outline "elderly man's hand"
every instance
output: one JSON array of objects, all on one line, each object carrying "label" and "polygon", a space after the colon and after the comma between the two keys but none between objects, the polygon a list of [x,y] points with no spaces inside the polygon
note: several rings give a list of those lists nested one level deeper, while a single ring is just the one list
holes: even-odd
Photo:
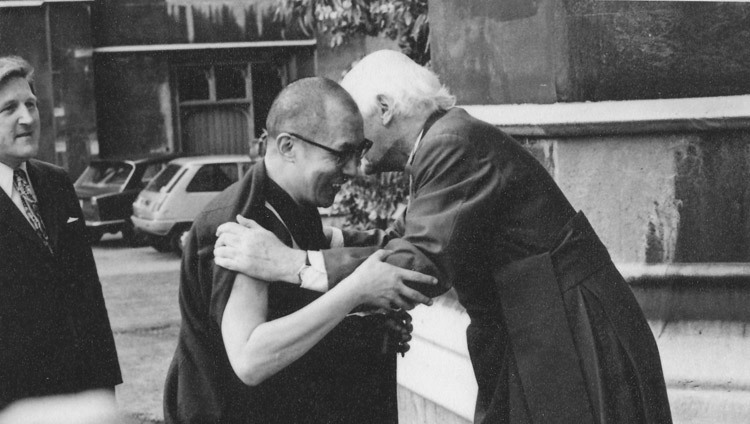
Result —
[{"label": "elderly man's hand", "polygon": [[358,292],[361,304],[370,305],[376,308],[398,310],[396,309],[411,310],[418,304],[432,305],[432,299],[411,288],[406,284],[407,282],[431,285],[437,285],[437,279],[433,277],[416,271],[404,269],[383,261],[392,253],[384,250],[377,250],[350,275],[340,283],[351,287]]},{"label": "elderly man's hand", "polygon": [[285,245],[272,233],[262,227],[254,221],[237,215],[238,223],[225,223],[218,227],[217,232],[218,237],[214,249],[215,263],[220,266],[235,271],[266,281],[283,281],[291,283],[297,283],[297,271],[305,259],[305,251],[292,249]]}]

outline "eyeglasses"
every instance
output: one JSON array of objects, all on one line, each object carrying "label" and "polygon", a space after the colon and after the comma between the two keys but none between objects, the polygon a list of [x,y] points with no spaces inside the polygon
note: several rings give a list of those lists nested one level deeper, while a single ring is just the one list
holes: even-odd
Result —
[{"label": "eyeglasses", "polygon": [[359,146],[342,150],[337,150],[310,140],[293,132],[285,132],[288,134],[302,141],[327,151],[337,157],[338,164],[342,165],[348,163],[351,159],[361,160],[373,145],[372,141],[365,138]]}]

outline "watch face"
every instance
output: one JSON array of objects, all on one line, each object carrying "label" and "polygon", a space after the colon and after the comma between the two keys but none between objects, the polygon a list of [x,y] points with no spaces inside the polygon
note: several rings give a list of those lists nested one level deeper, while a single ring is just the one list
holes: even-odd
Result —
[{"label": "watch face", "polygon": [[299,270],[297,274],[299,280],[299,284],[302,284],[307,278],[310,271],[312,271],[312,267],[310,265],[304,264]]}]

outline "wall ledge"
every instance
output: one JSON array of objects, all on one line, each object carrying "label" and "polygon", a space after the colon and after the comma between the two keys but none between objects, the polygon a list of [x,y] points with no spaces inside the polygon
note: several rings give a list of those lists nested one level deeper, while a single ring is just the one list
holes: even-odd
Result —
[{"label": "wall ledge", "polygon": [[316,39],[300,39],[298,40],[284,40],[262,41],[236,42],[196,43],[160,44],[148,45],[150,44],[138,45],[108,46],[97,47],[93,49],[94,53],[106,53],[110,54],[115,53],[129,53],[175,51],[210,50],[241,49],[276,48],[291,47],[314,47],[318,44]]},{"label": "wall ledge", "polygon": [[0,2],[0,8],[30,7],[37,7],[41,6],[46,3],[65,3],[88,2],[92,2],[96,0],[10,0]]},{"label": "wall ledge", "polygon": [[512,135],[533,137],[550,136],[609,135],[675,131],[702,131],[750,128],[750,95],[692,98],[569,103],[496,105],[468,105],[460,106],[468,111],[471,115],[501,128]]},{"label": "wall ledge", "polygon": [[741,263],[672,263],[656,264],[626,263],[616,264],[618,269],[628,283],[635,286],[646,283],[657,284],[666,284],[677,282],[685,284],[696,283],[705,283],[709,284],[719,282],[735,282],[750,287],[750,263]]},{"label": "wall ledge", "polygon": [[[688,263],[666,264],[621,263],[616,265],[624,277],[642,297],[647,297],[667,310],[666,318],[650,319],[649,323],[658,343],[670,396],[677,391],[687,396],[702,396],[705,390],[742,393],[744,399],[750,396],[750,368],[744,366],[750,346],[750,334],[747,322],[739,313],[731,314],[732,308],[746,308],[747,302],[736,291],[724,290],[725,294],[735,300],[727,301],[704,289],[728,280],[750,287],[750,263]],[[472,421],[477,391],[477,387],[466,344],[466,329],[470,318],[456,300],[456,293],[452,290],[437,298],[431,307],[420,306],[410,311],[414,328],[410,351],[402,358],[398,358],[397,372],[399,385],[413,394],[437,405],[468,421]],[[706,302],[728,312],[723,317],[711,316],[701,304]],[[685,297],[685,291],[681,289],[683,283],[701,285],[692,297]],[[665,293],[644,292],[640,285],[664,286]],[[695,308],[697,312],[685,315],[683,308]],[[742,408],[743,418],[750,414],[750,408]],[[708,420],[704,422],[725,422],[720,420]]]}]

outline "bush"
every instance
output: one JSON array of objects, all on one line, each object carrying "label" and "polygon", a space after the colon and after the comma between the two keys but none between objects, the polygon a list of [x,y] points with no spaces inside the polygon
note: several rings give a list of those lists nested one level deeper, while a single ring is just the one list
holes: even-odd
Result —
[{"label": "bush", "polygon": [[407,175],[401,172],[382,173],[377,176],[361,176],[352,180],[343,187],[337,196],[332,209],[332,213],[346,215],[346,226],[360,230],[377,229],[386,229],[405,209],[409,193],[409,179]]}]

